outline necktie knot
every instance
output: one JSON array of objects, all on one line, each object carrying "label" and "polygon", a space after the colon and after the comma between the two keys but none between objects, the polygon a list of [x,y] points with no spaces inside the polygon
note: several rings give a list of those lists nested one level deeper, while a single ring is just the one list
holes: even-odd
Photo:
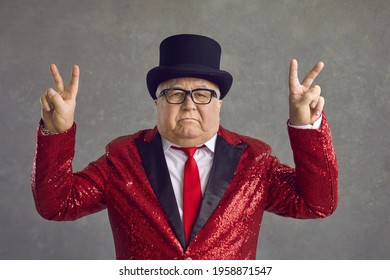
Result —
[{"label": "necktie knot", "polygon": [[192,158],[195,153],[197,149],[197,147],[190,147],[186,148],[182,148],[182,152],[183,151],[186,153],[187,157]]}]

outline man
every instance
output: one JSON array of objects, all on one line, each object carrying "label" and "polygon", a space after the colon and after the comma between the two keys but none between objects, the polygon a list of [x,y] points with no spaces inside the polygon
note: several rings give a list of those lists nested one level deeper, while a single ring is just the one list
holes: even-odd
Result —
[{"label": "man", "polygon": [[56,66],[50,67],[56,87],[41,97],[42,119],[38,131],[36,156],[32,176],[32,188],[38,212],[48,220],[72,220],[107,208],[116,247],[116,258],[122,259],[255,259],[257,243],[263,212],[268,211],[285,216],[297,218],[324,218],[335,210],[338,198],[337,181],[338,172],[336,158],[327,121],[323,114],[324,100],[320,95],[320,87],[311,85],[323,67],[323,62],[318,63],[303,81],[299,83],[297,60],[292,60],[290,67],[290,108],[289,135],[296,165],[294,169],[280,163],[276,157],[272,156],[270,147],[259,140],[233,133],[220,126],[220,112],[223,100],[232,85],[232,76],[227,72],[219,69],[221,49],[218,43],[209,37],[184,34],[169,37],[160,44],[160,64],[148,72],[147,81],[149,93],[156,103],[157,111],[157,127],[118,138],[108,144],[104,155],[80,172],[72,173],[76,126],[74,122],[75,102],[78,90],[79,68],[74,65],[70,85],[66,88]]}]

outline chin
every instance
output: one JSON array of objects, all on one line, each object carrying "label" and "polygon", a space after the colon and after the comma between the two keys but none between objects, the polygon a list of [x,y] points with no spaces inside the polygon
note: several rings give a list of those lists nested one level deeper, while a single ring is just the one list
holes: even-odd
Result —
[{"label": "chin", "polygon": [[180,135],[179,136],[184,139],[192,139],[197,138],[202,135],[200,133],[190,132],[192,131],[188,131],[180,133]]},{"label": "chin", "polygon": [[181,127],[178,132],[178,136],[179,136],[183,138],[188,139],[197,138],[202,135],[202,131],[199,128],[195,127]]}]

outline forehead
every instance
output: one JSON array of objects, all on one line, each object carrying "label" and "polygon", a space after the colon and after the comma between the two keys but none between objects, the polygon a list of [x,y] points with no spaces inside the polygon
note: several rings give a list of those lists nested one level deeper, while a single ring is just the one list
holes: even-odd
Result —
[{"label": "forehead", "polygon": [[185,77],[183,78],[176,78],[165,81],[160,84],[159,87],[160,88],[179,87],[187,89],[192,89],[200,87],[203,87],[213,89],[218,89],[217,85],[207,80],[199,78],[189,77]]}]

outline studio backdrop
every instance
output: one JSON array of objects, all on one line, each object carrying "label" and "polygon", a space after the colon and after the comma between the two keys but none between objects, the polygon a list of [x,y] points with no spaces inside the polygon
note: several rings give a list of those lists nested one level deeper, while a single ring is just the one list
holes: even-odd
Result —
[{"label": "studio backdrop", "polygon": [[390,217],[388,209],[390,202],[390,92],[390,32],[390,3],[386,0],[289,0],[204,0],[196,1],[166,0],[98,1],[0,0],[0,146],[0,259],[115,259],[114,245],[106,210],[73,222],[54,222],[43,220],[36,211],[30,187],[30,177],[34,154],[36,132],[40,118],[40,96],[53,84],[49,70],[50,63],[56,63],[68,83],[72,64],[78,64],[81,71],[76,113],[77,135],[74,171],[80,170],[104,153],[105,145],[116,137],[155,126],[155,105],[148,93],[145,80],[147,71],[158,64],[158,45],[165,37],[179,33],[195,33],[215,38],[222,46],[222,67],[234,76],[233,87],[223,102],[221,120],[223,126],[238,133],[261,139],[271,145],[273,152],[284,163],[294,165],[287,132],[288,106],[288,72],[291,59],[296,58],[299,63],[299,74],[305,75],[318,60],[324,61],[325,67],[317,79],[326,101],[325,109],[331,128],[340,168],[340,197],[338,209],[332,216],[321,220],[296,220],[265,213],[257,253],[257,259],[390,259]]}]

